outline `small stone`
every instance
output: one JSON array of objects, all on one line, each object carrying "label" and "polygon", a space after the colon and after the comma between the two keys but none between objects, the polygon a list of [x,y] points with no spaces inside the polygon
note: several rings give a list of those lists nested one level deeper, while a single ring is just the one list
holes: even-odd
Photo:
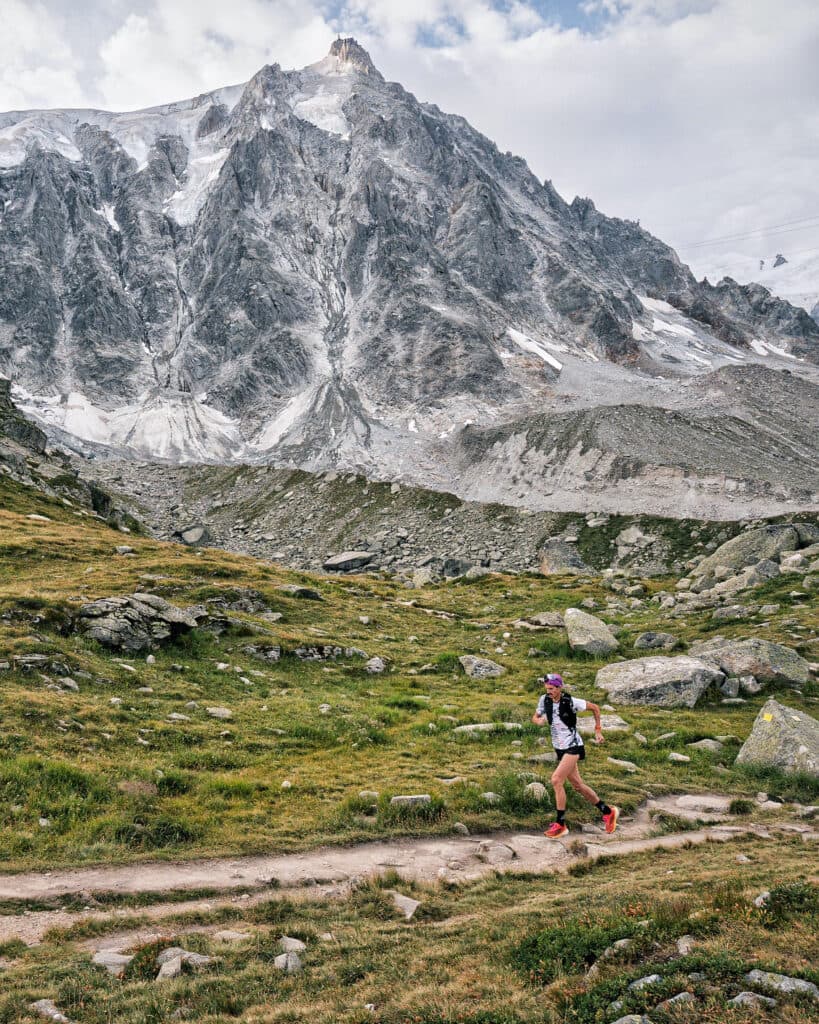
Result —
[{"label": "small stone", "polygon": [[681,754],[676,752],[670,752],[668,756],[668,760],[673,763],[688,763],[691,759],[686,755]]},{"label": "small stone", "polygon": [[662,980],[662,976],[658,974],[652,974],[634,981],[627,987],[631,991],[639,991]]},{"label": "small stone", "polygon": [[609,756],[607,758],[607,762],[628,772],[633,773],[640,770],[637,765],[630,761],[613,758]]},{"label": "small stone", "polygon": [[279,941],[279,947],[282,952],[296,952],[296,953],[305,951],[307,947],[303,941],[289,936],[282,936]]},{"label": "small stone", "polygon": [[122,954],[118,952],[110,950],[101,950],[94,954],[92,962],[96,965],[104,967],[107,971],[115,976],[119,977],[133,958],[133,955]]},{"label": "small stone", "polygon": [[769,891],[764,891],[754,898],[753,904],[756,908],[760,909],[764,907],[771,895]]},{"label": "small stone", "polygon": [[28,1008],[38,1015],[51,1021],[55,1024],[71,1024],[70,1020],[58,1009],[52,1000],[42,999],[30,1004]]},{"label": "small stone", "polygon": [[469,836],[470,832],[468,828],[464,823],[460,822],[456,822],[453,826],[453,832],[460,835],[465,836]]},{"label": "small stone", "polygon": [[415,900],[396,891],[393,890],[388,892],[392,897],[395,906],[404,916],[406,920],[410,920],[413,916],[420,905],[420,901]]},{"label": "small stone", "polygon": [[212,717],[221,720],[227,720],[232,719],[233,715],[232,711],[223,707],[216,706],[206,708],[207,714]]},{"label": "small stone", "polygon": [[736,863],[742,864],[746,864],[751,863],[751,859],[744,854],[740,854],[735,857]]},{"label": "small stone", "polygon": [[176,956],[164,962],[161,966],[156,978],[157,981],[173,979],[179,977],[182,973],[183,961],[181,956]]},{"label": "small stone", "polygon": [[770,989],[786,994],[792,994],[796,993],[808,996],[819,1002],[819,987],[811,982],[772,972],[767,972],[759,970],[753,970],[744,976],[744,980],[750,984]]},{"label": "small stone", "polygon": [[300,973],[302,969],[302,963],[300,958],[296,952],[286,952],[275,957],[274,962],[275,968],[288,974]]},{"label": "small stone", "polygon": [[686,934],[678,938],[676,942],[677,950],[680,956],[687,956],[692,952],[696,941],[694,936]]},{"label": "small stone", "polygon": [[431,802],[431,797],[427,794],[418,794],[416,795],[397,795],[392,797],[390,801],[391,806],[414,806],[422,804],[427,804]]},{"label": "small stone", "polygon": [[369,659],[364,666],[366,671],[371,674],[382,674],[386,669],[386,662],[381,658],[376,656]]},{"label": "small stone", "polygon": [[744,1007],[751,1008],[764,1007],[771,1008],[777,1005],[777,1000],[749,991],[744,991],[739,993],[736,997],[727,1001],[726,1005],[732,1007]]}]

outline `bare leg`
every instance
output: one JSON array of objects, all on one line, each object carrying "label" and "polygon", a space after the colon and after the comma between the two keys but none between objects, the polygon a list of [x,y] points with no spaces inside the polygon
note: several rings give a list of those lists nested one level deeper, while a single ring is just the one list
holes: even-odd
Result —
[{"label": "bare leg", "polygon": [[574,771],[567,776],[568,783],[590,804],[597,805],[599,801],[599,798],[595,791],[582,780],[576,763]]},{"label": "bare leg", "polygon": [[565,811],[566,807],[565,780],[577,771],[578,755],[564,755],[551,776],[551,783],[553,787],[555,795],[555,806],[558,811]]}]

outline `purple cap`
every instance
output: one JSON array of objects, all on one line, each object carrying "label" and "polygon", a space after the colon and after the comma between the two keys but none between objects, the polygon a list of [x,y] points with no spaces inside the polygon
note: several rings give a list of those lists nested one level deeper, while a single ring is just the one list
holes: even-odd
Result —
[{"label": "purple cap", "polygon": [[542,678],[543,684],[560,688],[564,687],[564,682],[562,676],[558,674],[551,673]]}]

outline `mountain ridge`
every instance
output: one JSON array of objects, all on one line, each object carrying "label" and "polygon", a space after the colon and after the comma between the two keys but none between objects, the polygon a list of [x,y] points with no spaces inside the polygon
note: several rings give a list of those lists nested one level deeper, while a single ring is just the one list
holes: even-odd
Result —
[{"label": "mountain ridge", "polygon": [[51,432],[167,461],[273,461],[314,470],[339,467],[445,487],[457,470],[447,452],[465,429],[524,419],[545,408],[560,412],[569,393],[665,405],[675,383],[729,365],[764,363],[813,378],[819,357],[819,325],[759,286],[699,282],[671,249],[632,222],[604,217],[588,198],[566,203],[548,181],[540,183],[521,158],[504,153],[457,115],[446,114],[384,79],[355,40],[336,40],[326,58],[296,72],[268,64],[245,84],[131,114],[50,111],[0,115],[0,370],[14,377],[16,401]]}]

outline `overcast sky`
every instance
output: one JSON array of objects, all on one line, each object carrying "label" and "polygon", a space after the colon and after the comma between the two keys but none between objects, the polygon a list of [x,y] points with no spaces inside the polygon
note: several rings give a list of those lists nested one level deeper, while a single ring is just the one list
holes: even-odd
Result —
[{"label": "overcast sky", "polygon": [[[297,68],[323,57],[336,33],[356,35],[386,78],[399,81],[420,98],[464,116],[502,148],[524,156],[538,177],[551,179],[563,196],[589,195],[604,213],[635,219],[675,247],[697,272],[716,271],[736,253],[761,256],[819,251],[819,0],[155,0],[0,0],[0,110],[74,106],[132,109],[178,99],[247,79],[266,62]],[[699,243],[753,232],[758,234],[709,245]]]}]

